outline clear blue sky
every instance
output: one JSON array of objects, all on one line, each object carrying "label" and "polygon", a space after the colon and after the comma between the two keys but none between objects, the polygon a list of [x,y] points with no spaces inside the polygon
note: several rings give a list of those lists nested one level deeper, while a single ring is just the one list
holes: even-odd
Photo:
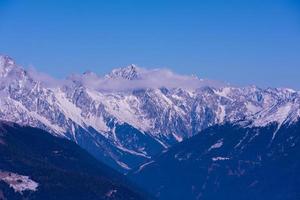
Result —
[{"label": "clear blue sky", "polygon": [[88,70],[103,74],[115,67],[124,66],[132,63],[149,68],[156,67],[166,67],[180,73],[189,74],[195,74],[201,77],[225,81],[240,85],[255,84],[260,86],[289,87],[300,89],[300,0],[196,0],[192,1],[188,0],[118,0],[83,0],[0,0],[0,53],[9,55],[16,59],[19,63],[27,67],[32,65],[39,70],[61,78],[73,72],[78,73]]}]

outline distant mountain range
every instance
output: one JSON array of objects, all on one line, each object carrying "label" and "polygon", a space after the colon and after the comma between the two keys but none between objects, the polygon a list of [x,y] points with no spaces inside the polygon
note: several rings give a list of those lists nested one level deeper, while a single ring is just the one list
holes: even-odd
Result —
[{"label": "distant mountain range", "polygon": [[116,199],[133,200],[148,199],[148,197],[140,191],[122,175],[101,163],[84,150],[74,143],[65,139],[55,137],[45,131],[35,128],[25,127],[12,123],[4,122],[0,122],[0,200],[18,200],[25,199],[35,200],[65,199],[80,200],[87,199],[92,200],[107,199]]},{"label": "distant mountain range", "polygon": [[[132,65],[116,69],[103,77],[91,72],[86,72],[81,75],[72,75],[61,81],[31,69],[27,70],[17,65],[14,60],[7,56],[0,56],[0,120],[6,120],[0,124],[0,199],[148,199],[153,196],[162,200],[174,199],[201,200],[219,199],[246,200],[250,199],[295,200],[300,199],[299,155],[300,117],[300,92],[285,88],[233,87],[227,84],[203,79],[193,76],[178,75],[166,69],[157,69],[149,70]],[[127,174],[127,178],[120,174]]]},{"label": "distant mountain range", "polygon": [[167,70],[148,70],[132,66],[116,69],[104,77],[100,77],[90,71],[81,75],[74,75],[64,80],[57,81],[50,78],[22,68],[16,65],[14,61],[7,56],[0,56],[0,96],[0,119],[11,121],[44,129],[57,136],[64,137],[72,140],[91,153],[100,160],[120,171],[125,172],[150,160],[152,156],[172,145],[196,134],[200,131],[214,125],[229,122],[244,121],[248,126],[257,127],[263,127],[273,122],[277,123],[279,127],[284,124],[290,124],[296,121],[300,115],[300,93],[289,89],[262,89],[255,87],[238,88],[218,85],[195,77],[177,75]]},{"label": "distant mountain range", "polygon": [[81,75],[73,75],[63,80],[56,80],[46,75],[30,70],[26,70],[17,65],[14,60],[7,56],[0,56],[0,119],[40,128],[50,132],[54,135],[72,140],[101,161],[121,172],[126,173],[151,160],[156,155],[175,144],[193,136],[210,127],[227,123],[238,124],[244,127],[266,127],[273,123],[276,128],[273,134],[273,140],[277,138],[276,130],[283,126],[291,125],[298,121],[300,114],[300,92],[283,88],[274,88],[262,89],[254,86],[241,88],[228,86],[212,81],[200,79],[194,76],[182,76],[163,69],[148,70],[132,65],[128,67],[116,69],[109,74],[101,77],[91,72],[87,72]]}]

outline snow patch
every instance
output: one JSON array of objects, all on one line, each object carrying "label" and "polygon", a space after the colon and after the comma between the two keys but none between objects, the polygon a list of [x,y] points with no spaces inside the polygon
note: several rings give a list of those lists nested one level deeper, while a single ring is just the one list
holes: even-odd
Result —
[{"label": "snow patch", "polygon": [[231,100],[231,98],[229,96],[231,92],[231,88],[229,87],[226,87],[222,88],[218,90],[213,91],[216,92],[214,93],[220,96]]},{"label": "snow patch", "polygon": [[32,180],[27,176],[20,175],[15,173],[0,171],[0,180],[4,181],[7,184],[12,188],[13,188],[15,192],[18,192],[22,194],[22,192],[28,190],[33,191],[37,191],[38,185],[38,183]]},{"label": "snow patch", "polygon": [[127,170],[131,170],[131,168],[126,164],[120,161],[116,160],[115,160],[118,165]]},{"label": "snow patch", "polygon": [[215,161],[221,161],[228,160],[231,158],[225,157],[213,157],[212,160]]},{"label": "snow patch", "polygon": [[226,110],[224,105],[220,105],[219,107],[218,118],[221,123],[224,122],[226,115]]},{"label": "snow patch", "polygon": [[217,149],[222,147],[223,145],[223,139],[220,140],[216,143],[211,146],[208,150],[209,151],[213,149]]},{"label": "snow patch", "polygon": [[152,158],[142,153],[138,152],[125,148],[121,146],[116,146],[117,148],[123,151],[134,155],[143,157],[148,158]]},{"label": "snow patch", "polygon": [[144,169],[145,167],[155,162],[153,161],[149,161],[151,162],[148,162],[140,166],[139,169],[134,173],[137,173]]},{"label": "snow patch", "polygon": [[249,113],[254,114],[260,111],[261,109],[261,108],[254,105],[253,103],[247,102],[246,105],[246,107]]},{"label": "snow patch", "polygon": [[174,133],[172,133],[173,137],[175,138],[177,142],[182,142],[183,140],[184,139],[180,136]]}]

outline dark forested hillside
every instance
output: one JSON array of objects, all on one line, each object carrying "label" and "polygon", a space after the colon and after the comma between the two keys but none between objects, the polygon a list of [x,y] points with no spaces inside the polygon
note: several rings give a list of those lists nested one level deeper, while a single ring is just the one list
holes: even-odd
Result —
[{"label": "dark forested hillside", "polygon": [[300,122],[293,125],[286,125],[277,130],[277,123],[266,127],[249,127],[243,128],[238,125],[233,125],[227,124],[209,128],[188,140],[176,145],[152,161],[142,166],[130,174],[133,180],[134,180],[156,196],[164,200],[173,199],[191,199],[210,200],[214,199],[223,200],[263,200],[267,199],[278,200],[296,200],[300,199],[300,148],[299,144],[300,134]]},{"label": "dark forested hillside", "polygon": [[[130,183],[121,175],[98,161],[74,143],[67,140],[55,137],[39,129],[28,127],[24,127],[11,123],[1,122],[0,133],[0,199],[41,199],[45,200],[50,199],[122,199],[144,199],[144,196]],[[36,190],[25,189],[17,192],[13,185],[21,190],[22,178],[25,185],[26,182],[25,175],[31,180],[39,185]],[[20,176],[16,181],[10,180],[13,176]],[[30,188],[32,183],[28,182],[26,187]]]}]

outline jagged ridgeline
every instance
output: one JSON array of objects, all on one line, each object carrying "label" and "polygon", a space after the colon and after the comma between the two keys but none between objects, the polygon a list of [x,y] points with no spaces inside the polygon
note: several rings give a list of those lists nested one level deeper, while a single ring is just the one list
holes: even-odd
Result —
[{"label": "jagged ridgeline", "polygon": [[72,140],[100,160],[121,172],[127,172],[151,160],[152,157],[169,147],[196,134],[205,129],[214,125],[227,123],[238,123],[244,126],[257,127],[264,127],[274,122],[278,127],[287,124],[294,124],[300,116],[300,93],[286,88],[270,89],[261,89],[255,86],[240,88],[220,84],[213,81],[203,80],[193,76],[184,76],[173,73],[167,70],[148,70],[134,66],[116,69],[109,74],[102,77],[90,72],[79,75],[74,75],[62,80],[57,80],[30,70],[26,70],[17,65],[12,59],[6,56],[0,56],[0,119],[11,121],[40,128],[48,131],[54,135]]}]

